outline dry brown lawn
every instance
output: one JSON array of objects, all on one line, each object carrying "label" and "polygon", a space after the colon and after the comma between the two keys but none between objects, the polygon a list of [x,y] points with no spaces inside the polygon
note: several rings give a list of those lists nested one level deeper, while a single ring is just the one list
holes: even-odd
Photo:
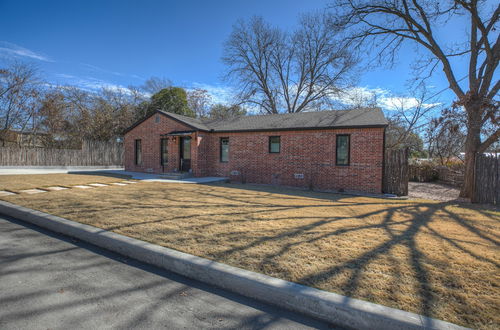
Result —
[{"label": "dry brown lawn", "polygon": [[116,174],[99,174],[44,174],[22,175],[0,175],[0,190],[5,190],[15,192],[22,190],[36,188],[42,188],[53,186],[57,186],[70,187],[76,185],[83,185],[91,183],[104,183],[119,182],[123,179],[127,179],[131,176]]},{"label": "dry brown lawn", "polygon": [[59,191],[36,195],[22,195],[2,197],[11,202],[217,261],[314,287],[475,328],[498,328],[500,323],[500,274],[499,269],[500,213],[497,209],[450,202],[435,202],[423,200],[391,200],[320,193],[262,186],[221,184],[217,185],[142,183],[122,187],[112,186],[86,190]]}]

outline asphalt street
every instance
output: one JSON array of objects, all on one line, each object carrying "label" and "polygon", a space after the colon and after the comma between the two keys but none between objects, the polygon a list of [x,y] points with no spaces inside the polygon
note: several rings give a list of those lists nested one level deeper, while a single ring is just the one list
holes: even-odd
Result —
[{"label": "asphalt street", "polygon": [[290,329],[329,328],[326,324],[313,319],[250,299],[117,255],[94,246],[59,235],[11,218],[0,216],[0,329],[88,329],[131,328],[152,329],[159,328],[180,329],[221,328],[244,329]]}]

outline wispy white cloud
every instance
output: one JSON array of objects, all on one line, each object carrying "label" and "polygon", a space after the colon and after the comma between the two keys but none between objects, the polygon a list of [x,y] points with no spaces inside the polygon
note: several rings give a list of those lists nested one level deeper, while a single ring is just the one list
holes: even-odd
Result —
[{"label": "wispy white cloud", "polygon": [[76,79],[77,77],[75,76],[63,73],[56,73],[55,76],[60,78],[69,79]]},{"label": "wispy white cloud", "polygon": [[69,86],[73,86],[86,91],[95,92],[102,89],[108,89],[121,92],[125,94],[131,94],[131,90],[122,85],[113,83],[93,77],[78,77],[73,75],[62,73],[58,73],[54,75],[63,79],[63,85]]},{"label": "wispy white cloud", "polygon": [[385,97],[380,99],[379,103],[381,107],[388,110],[405,109],[415,108],[419,106],[423,108],[429,108],[438,106],[442,103],[425,103],[421,104],[421,100],[413,97],[399,97]]},{"label": "wispy white cloud", "polygon": [[91,90],[89,91],[94,91],[102,89],[108,89],[122,92],[126,94],[130,94],[132,92],[128,88],[122,85],[118,84],[111,83],[106,81],[90,77],[85,78],[80,78],[75,81],[74,85],[82,89]]},{"label": "wispy white cloud", "polygon": [[33,51],[15,44],[4,41],[0,41],[0,56],[6,58],[29,58],[41,61],[48,62],[55,62],[45,55]]},{"label": "wispy white cloud", "polygon": [[[376,101],[376,104],[384,110],[392,111],[401,108],[411,108],[419,106],[420,100],[411,96],[402,96],[393,94],[390,90],[382,88],[354,87],[345,91],[335,98],[335,100],[346,105],[356,105],[368,101]],[[428,108],[440,105],[440,103],[423,103],[421,107]]]},{"label": "wispy white cloud", "polygon": [[[219,103],[228,105],[233,104],[238,101],[236,97],[237,92],[234,88],[230,86],[220,85],[214,85],[203,83],[193,83],[190,88],[186,88],[188,90],[196,88],[207,90],[212,99],[212,103],[215,104]],[[244,104],[243,106],[246,110],[248,114],[259,114],[260,110],[257,106],[248,104]]]},{"label": "wispy white cloud", "polygon": [[[387,111],[393,111],[401,108],[408,109],[414,108],[420,104],[420,100],[414,97],[408,96],[402,96],[394,94],[390,90],[382,88],[372,88],[360,86],[347,89],[332,100],[347,106],[354,106],[366,103],[373,100],[376,101],[376,105]],[[230,104],[236,101],[237,92],[233,87],[220,85],[214,85],[202,83],[193,83],[191,88],[187,89],[199,88],[207,90],[211,97],[214,103]],[[421,107],[428,108],[440,105],[442,103],[423,103]],[[259,113],[259,109],[255,107],[245,106],[250,113]]]},{"label": "wispy white cloud", "polygon": [[135,79],[144,79],[144,78],[138,75],[134,74],[130,75],[115,71],[107,70],[97,66],[91,64],[85,63],[80,63],[81,66],[90,71],[100,73],[109,74],[122,77],[131,77]]},{"label": "wispy white cloud", "polygon": [[217,85],[213,85],[202,83],[193,83],[191,88],[196,88],[205,89],[209,93],[212,98],[214,103],[221,103],[226,104],[234,102],[235,94],[236,96],[236,92],[233,87],[227,86]]}]

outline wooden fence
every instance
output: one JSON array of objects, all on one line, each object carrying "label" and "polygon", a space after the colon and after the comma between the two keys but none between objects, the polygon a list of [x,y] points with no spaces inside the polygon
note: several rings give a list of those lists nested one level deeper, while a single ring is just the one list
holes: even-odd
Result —
[{"label": "wooden fence", "polygon": [[464,180],[464,174],[463,170],[456,170],[443,165],[438,166],[430,164],[426,164],[422,165],[418,164],[409,165],[409,181],[418,182],[430,182],[437,181],[460,188],[463,184]]},{"label": "wooden fence", "polygon": [[437,171],[433,166],[429,165],[409,165],[409,179],[410,181],[419,182],[429,182],[434,181],[436,180],[438,176],[438,172]]},{"label": "wooden fence", "polygon": [[472,197],[472,201],[478,203],[487,203],[496,205],[500,205],[500,158],[483,155],[476,156],[475,171],[475,189]]},{"label": "wooden fence", "polygon": [[105,142],[95,141],[84,141],[82,145],[82,149],[57,149],[35,148],[0,147],[0,166],[123,166],[123,156],[124,152],[122,143]]},{"label": "wooden fence", "polygon": [[437,176],[439,182],[454,186],[460,188],[461,188],[464,182],[464,170],[457,170],[444,166],[440,166],[436,169],[438,173]]},{"label": "wooden fence", "polygon": [[409,149],[402,149],[398,150],[386,150],[385,157],[384,171],[383,190],[384,193],[393,194],[400,196],[404,196],[408,195],[409,167],[408,159],[409,153]]}]

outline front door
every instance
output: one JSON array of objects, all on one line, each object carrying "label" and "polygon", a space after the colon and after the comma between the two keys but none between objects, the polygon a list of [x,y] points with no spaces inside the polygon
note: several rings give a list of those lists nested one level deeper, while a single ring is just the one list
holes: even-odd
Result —
[{"label": "front door", "polygon": [[182,172],[188,172],[191,168],[191,137],[181,137],[180,140],[180,168]]}]

